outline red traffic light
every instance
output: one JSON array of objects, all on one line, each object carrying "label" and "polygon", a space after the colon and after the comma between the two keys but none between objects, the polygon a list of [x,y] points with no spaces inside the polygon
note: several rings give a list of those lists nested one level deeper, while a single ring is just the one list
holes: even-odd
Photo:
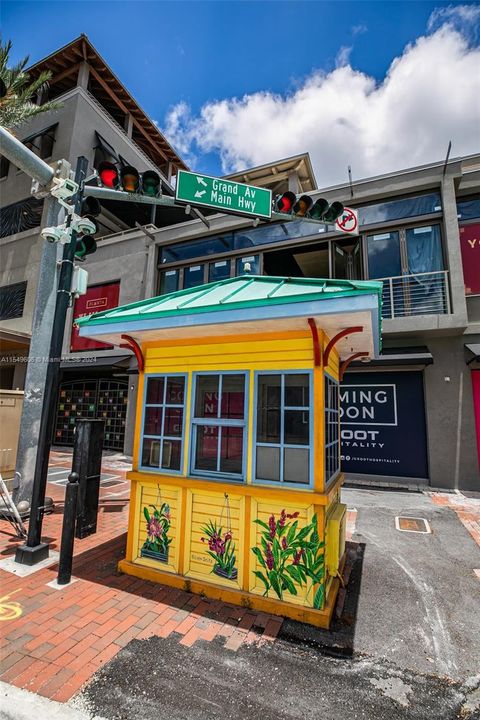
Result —
[{"label": "red traffic light", "polygon": [[121,183],[124,191],[134,193],[138,192],[140,181],[140,177],[137,169],[132,166],[123,166],[120,171]]},{"label": "red traffic light", "polygon": [[275,208],[276,212],[287,214],[291,213],[293,206],[296,201],[296,197],[293,192],[287,191],[276,200]]},{"label": "red traffic light", "polygon": [[113,163],[107,162],[101,162],[98,167],[97,171],[100,179],[103,186],[114,189],[118,186],[118,172],[116,167]]}]

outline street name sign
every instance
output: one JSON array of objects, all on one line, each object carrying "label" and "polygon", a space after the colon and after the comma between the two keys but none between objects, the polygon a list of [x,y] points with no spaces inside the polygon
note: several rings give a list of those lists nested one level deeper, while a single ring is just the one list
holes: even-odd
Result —
[{"label": "street name sign", "polygon": [[176,193],[175,198],[178,202],[217,209],[226,212],[255,217],[270,219],[272,214],[272,194],[270,190],[233,181],[180,170],[177,175]]}]

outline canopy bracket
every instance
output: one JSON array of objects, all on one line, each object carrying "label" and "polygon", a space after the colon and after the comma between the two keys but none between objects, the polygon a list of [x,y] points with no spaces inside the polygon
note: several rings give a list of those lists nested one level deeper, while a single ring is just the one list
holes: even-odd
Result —
[{"label": "canopy bracket", "polygon": [[127,342],[120,344],[120,348],[129,349],[133,351],[136,357],[138,365],[138,370],[143,373],[144,369],[144,359],[141,348],[134,338],[128,335],[122,333],[121,339]]},{"label": "canopy bracket", "polygon": [[331,351],[338,341],[347,336],[354,333],[363,332],[363,326],[351,326],[353,327],[346,328],[342,330],[333,337],[331,339],[324,350],[323,359],[324,366],[327,366],[328,364]]}]

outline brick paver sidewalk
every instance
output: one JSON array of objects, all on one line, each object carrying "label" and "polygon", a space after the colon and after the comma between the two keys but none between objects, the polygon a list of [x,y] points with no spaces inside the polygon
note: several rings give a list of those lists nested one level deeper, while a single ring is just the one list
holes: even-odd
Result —
[{"label": "brick paver sidewalk", "polygon": [[[243,644],[273,642],[283,622],[281,618],[206,599],[196,595],[117,573],[117,562],[124,554],[127,528],[129,485],[122,486],[101,488],[97,534],[81,540],[76,540],[73,570],[74,582],[58,590],[47,584],[56,580],[58,567],[55,563],[23,578],[0,568],[0,679],[52,699],[64,702],[71,698],[99,668],[110,660],[132,639],[141,639],[154,635],[164,638],[172,636],[187,647],[199,641],[218,641],[234,652]],[[48,483],[47,494],[55,498],[55,512],[44,519],[42,538],[50,543],[51,550],[58,550],[63,514],[64,487]],[[0,555],[2,559],[14,554],[18,541],[8,523],[0,521]],[[115,474],[124,480],[128,466],[120,460],[106,458],[102,470],[111,472],[113,463]],[[49,466],[70,467],[70,453],[53,452]],[[12,617],[12,607],[18,609],[19,617]]]},{"label": "brick paver sidewalk", "polygon": [[465,496],[461,493],[435,493],[430,493],[433,502],[438,505],[449,507],[454,510],[461,522],[477,544],[480,546],[480,499]]}]

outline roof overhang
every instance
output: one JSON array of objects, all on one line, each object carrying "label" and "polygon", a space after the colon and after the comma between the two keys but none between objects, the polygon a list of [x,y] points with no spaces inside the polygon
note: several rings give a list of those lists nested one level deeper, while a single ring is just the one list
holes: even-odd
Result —
[{"label": "roof overhang", "polygon": [[122,335],[126,333],[140,344],[155,341],[195,339],[206,337],[223,337],[283,331],[305,331],[308,327],[308,318],[313,318],[319,330],[324,331],[330,339],[343,330],[355,326],[361,326],[363,331],[344,336],[335,347],[342,360],[358,352],[367,352],[370,358],[378,356],[380,345],[378,296],[374,293],[314,300],[270,306],[255,306],[205,312],[192,313],[159,318],[139,318],[138,314],[129,321],[124,317],[122,323],[106,322],[79,328],[80,336],[118,345],[122,344]]}]

